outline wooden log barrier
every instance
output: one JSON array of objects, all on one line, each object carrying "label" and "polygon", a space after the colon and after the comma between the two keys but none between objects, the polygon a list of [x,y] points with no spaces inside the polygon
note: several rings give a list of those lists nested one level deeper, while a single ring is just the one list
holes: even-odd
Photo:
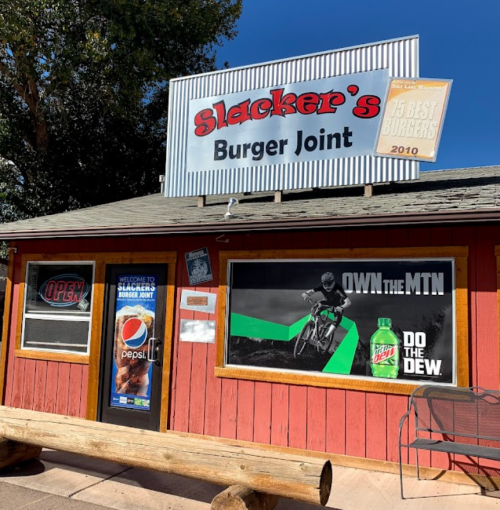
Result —
[{"label": "wooden log barrier", "polygon": [[174,432],[160,433],[52,414],[0,406],[0,437],[19,442],[121,463],[126,465],[181,475],[220,485],[240,485],[265,494],[271,494],[314,504],[326,505],[329,497],[332,483],[332,467],[329,461],[312,457],[271,451],[253,443],[228,444],[193,435],[178,434]]},{"label": "wooden log barrier", "polygon": [[5,439],[0,437],[0,469],[17,465],[23,462],[37,458],[41,453],[42,448],[37,446],[33,446],[30,444],[25,444]]},{"label": "wooden log barrier", "polygon": [[279,500],[278,496],[256,492],[243,486],[236,485],[228,488],[216,496],[212,501],[211,506],[211,510],[271,510],[275,507]]}]

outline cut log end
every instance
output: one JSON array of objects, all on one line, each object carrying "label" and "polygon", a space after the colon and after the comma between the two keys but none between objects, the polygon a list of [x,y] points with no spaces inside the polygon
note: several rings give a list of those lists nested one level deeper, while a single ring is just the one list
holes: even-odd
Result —
[{"label": "cut log end", "polygon": [[324,507],[327,503],[331,493],[331,489],[333,480],[332,465],[330,461],[327,461],[324,466],[321,474],[320,483],[320,502]]},{"label": "cut log end", "polygon": [[37,458],[41,454],[42,448],[2,438],[0,438],[0,470],[9,467],[15,466],[27,461]]},{"label": "cut log end", "polygon": [[278,502],[279,498],[273,495],[258,492],[239,485],[235,485],[228,488],[224,491],[216,496],[212,501],[211,510],[272,510]]}]

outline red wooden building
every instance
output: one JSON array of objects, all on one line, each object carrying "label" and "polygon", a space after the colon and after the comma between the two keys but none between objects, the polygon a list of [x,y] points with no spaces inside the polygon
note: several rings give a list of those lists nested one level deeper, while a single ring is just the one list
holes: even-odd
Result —
[{"label": "red wooden building", "polygon": [[[498,262],[500,239],[500,166],[423,173],[419,181],[375,186],[373,198],[364,198],[360,187],[301,191],[286,193],[283,203],[274,203],[272,195],[263,193],[241,196],[230,220],[225,220],[228,196],[210,196],[205,207],[198,207],[196,198],[168,199],[159,194],[0,226],[0,239],[9,242],[9,265],[0,371],[1,404],[164,431],[173,430],[324,453],[338,464],[393,471],[397,468],[398,425],[412,390],[424,382],[499,389]],[[283,314],[282,302],[299,317],[309,314],[300,294],[313,286],[329,264],[351,302],[335,334],[337,338],[323,355],[312,344],[298,357],[292,353],[304,321],[295,327]],[[393,312],[393,330],[400,340],[398,378],[375,377],[371,371],[370,336],[375,330],[385,294]],[[489,461],[422,452],[422,466],[498,477],[500,466]],[[415,327],[436,340],[434,350],[406,342],[408,325],[397,328],[398,316],[418,311]],[[416,284],[415,274],[424,275],[419,264],[434,264],[449,261],[450,279],[431,278]],[[418,307],[440,297],[444,302],[429,321]],[[291,284],[297,273],[311,273],[312,285]],[[389,277],[402,267],[410,277]],[[371,334],[362,324],[368,313]],[[133,307],[139,292],[143,308]],[[275,277],[284,266],[287,277]]]}]

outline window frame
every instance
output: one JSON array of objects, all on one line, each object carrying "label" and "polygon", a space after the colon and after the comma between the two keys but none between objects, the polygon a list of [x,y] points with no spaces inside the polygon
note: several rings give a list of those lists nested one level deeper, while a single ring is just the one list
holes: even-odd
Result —
[{"label": "window frame", "polygon": [[[16,335],[14,355],[16,358],[73,363],[89,365],[93,350],[93,345],[100,345],[100,326],[102,319],[102,297],[105,266],[103,259],[106,254],[91,252],[87,253],[55,253],[51,254],[29,253],[21,254],[21,266],[19,276],[19,281],[13,284],[19,288],[19,294],[17,304],[17,314]],[[86,354],[42,349],[22,348],[22,340],[24,332],[24,324],[27,268],[28,263],[47,262],[77,264],[81,262],[91,262],[93,266],[92,301],[89,323],[89,346]]]},{"label": "window frame", "polygon": [[229,296],[230,288],[229,273],[230,263],[234,261],[261,261],[335,259],[355,260],[370,259],[390,260],[409,259],[454,259],[454,272],[455,333],[455,361],[456,387],[469,387],[468,328],[468,312],[467,247],[423,247],[395,248],[375,248],[299,250],[276,250],[220,252],[219,295],[219,310],[216,341],[217,353],[215,372],[216,377],[331,388],[337,388],[405,395],[410,395],[419,383],[390,382],[337,375],[336,376],[275,369],[271,368],[242,367],[225,363],[229,320]]},{"label": "window frame", "polygon": [[[25,287],[22,312],[23,319],[21,329],[21,338],[20,347],[21,351],[32,351],[48,353],[81,356],[89,356],[90,350],[92,319],[92,313],[94,305],[94,286],[96,270],[96,260],[61,260],[41,261],[27,260],[24,275]],[[91,285],[92,291],[90,303],[90,308],[88,314],[82,315],[68,313],[60,314],[26,312],[28,289],[27,285],[30,267],[35,266],[52,266],[50,265],[71,266],[75,266],[79,265],[92,266],[92,276]],[[85,352],[76,352],[65,348],[57,349],[48,347],[49,343],[46,343],[47,347],[43,347],[25,346],[26,319],[39,320],[48,320],[66,322],[88,322],[88,328]]]}]

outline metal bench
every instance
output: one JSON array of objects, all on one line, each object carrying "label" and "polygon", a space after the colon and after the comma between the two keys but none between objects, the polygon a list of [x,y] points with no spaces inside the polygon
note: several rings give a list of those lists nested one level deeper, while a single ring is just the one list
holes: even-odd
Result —
[{"label": "metal bench", "polygon": [[[418,454],[419,450],[423,450],[463,455],[469,457],[476,457],[500,461],[500,392],[488,390],[479,387],[457,388],[428,385],[423,385],[414,390],[410,399],[407,412],[401,419],[399,425],[399,470],[400,476],[401,498],[404,499],[403,488],[401,447],[414,448],[416,452],[416,465],[417,479],[420,479],[419,472]],[[409,417],[414,410],[415,429],[414,440],[408,444],[403,444],[401,440],[402,432],[405,420]],[[429,437],[429,433],[438,434],[440,438],[421,437],[425,434]]]}]

